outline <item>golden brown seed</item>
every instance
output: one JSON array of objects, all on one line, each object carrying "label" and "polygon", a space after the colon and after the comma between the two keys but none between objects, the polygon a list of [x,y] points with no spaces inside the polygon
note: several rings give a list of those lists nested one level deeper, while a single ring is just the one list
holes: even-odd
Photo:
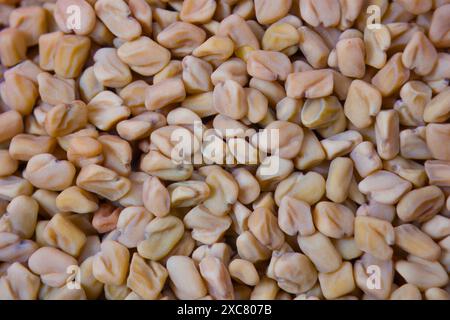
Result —
[{"label": "golden brown seed", "polygon": [[51,154],[43,153],[45,154],[34,155],[28,162],[25,170],[22,175],[35,186],[39,188],[55,191],[60,191],[65,189],[72,184],[75,173],[75,168],[69,161],[59,160]]},{"label": "golden brown seed", "polygon": [[348,90],[348,94],[344,106],[344,112],[346,117],[358,128],[368,128],[373,122],[373,118],[377,115],[381,108],[382,98],[380,93],[376,87],[362,80],[353,80]]},{"label": "golden brown seed", "polygon": [[47,103],[53,105],[63,104],[67,104],[71,103],[75,100],[76,92],[75,85],[75,81],[71,79],[66,79],[56,76],[50,74],[45,72],[41,72],[37,77],[38,82],[39,86],[39,92],[42,100]]},{"label": "golden brown seed", "polygon": [[257,50],[260,48],[258,40],[252,30],[243,18],[235,14],[232,14],[222,20],[219,27],[216,35],[223,36],[227,36],[232,39],[235,44],[235,49],[239,49],[248,48],[251,50]]},{"label": "golden brown seed", "polygon": [[237,183],[239,187],[239,192],[238,199],[241,203],[245,204],[249,204],[258,198],[261,189],[258,181],[247,169],[243,168],[238,168],[232,171],[233,176]]},{"label": "golden brown seed", "polygon": [[328,126],[337,119],[339,112],[341,111],[342,107],[338,99],[334,96],[329,96],[324,98],[312,99],[307,99],[304,104],[301,113],[301,121],[304,126],[308,128],[314,129],[321,128]]},{"label": "golden brown seed", "polygon": [[171,282],[171,286],[176,296],[180,299],[197,299],[203,297],[207,294],[207,290],[203,280],[194,262],[191,258],[183,256],[171,256],[167,262],[167,268]]},{"label": "golden brown seed", "polygon": [[411,284],[408,283],[398,288],[391,293],[390,300],[422,300],[422,297],[419,289],[415,285]]},{"label": "golden brown seed", "polygon": [[251,137],[251,144],[264,152],[287,159],[294,158],[300,150],[303,139],[303,131],[300,126],[286,121],[273,121],[261,132]]},{"label": "golden brown seed", "polygon": [[284,290],[290,293],[297,294],[305,292],[313,287],[317,280],[317,273],[308,257],[302,254],[295,252],[285,252],[285,253],[274,251],[268,268],[267,275],[277,281],[279,287]]},{"label": "golden brown seed", "polygon": [[433,262],[417,257],[411,255],[405,260],[400,260],[395,263],[395,268],[398,273],[409,283],[415,285],[420,289],[426,289],[434,287],[440,287],[448,283],[448,274],[439,262]]},{"label": "golden brown seed", "polygon": [[311,66],[315,68],[323,68],[327,67],[327,62],[330,50],[321,36],[310,28],[303,26],[298,29],[298,31],[300,38],[299,46],[306,59]]},{"label": "golden brown seed", "polygon": [[332,94],[333,90],[333,75],[331,71],[327,69],[321,70],[311,70],[300,72],[292,73],[288,75],[285,85],[286,91],[287,96],[291,98],[319,98],[328,96]]},{"label": "golden brown seed", "polygon": [[263,208],[256,208],[250,216],[248,221],[248,225],[249,229],[258,240],[262,244],[273,250],[279,249],[283,245],[284,241],[284,236],[278,225],[277,220],[270,210]]},{"label": "golden brown seed", "polygon": [[214,215],[221,216],[225,215],[230,209],[233,204],[237,201],[239,191],[239,187],[231,174],[226,171],[222,169],[217,168],[212,170],[207,176],[205,180],[209,187],[210,191],[210,197],[204,201],[204,204]]},{"label": "golden brown seed", "polygon": [[143,185],[142,195],[143,199],[143,203],[147,210],[153,214],[158,217],[162,217],[168,214],[170,210],[170,196],[169,192],[157,177],[153,177],[149,176],[145,181]]},{"label": "golden brown seed", "polygon": [[214,90],[213,99],[214,107],[219,113],[227,116],[233,119],[237,120],[243,118],[247,113],[248,109],[248,105],[246,97],[245,91],[239,83],[233,80],[227,80],[223,83],[220,83],[215,86]]},{"label": "golden brown seed", "polygon": [[296,29],[292,24],[279,22],[271,25],[264,33],[262,40],[262,46],[264,50],[280,51],[286,53],[299,43],[299,35]]},{"label": "golden brown seed", "polygon": [[353,235],[354,215],[352,211],[344,205],[326,201],[317,203],[313,211],[314,224],[319,231],[326,236],[338,239]]},{"label": "golden brown seed", "polygon": [[145,239],[138,244],[137,249],[139,254],[144,258],[157,261],[165,257],[175,245],[179,242],[183,235],[184,231],[183,221],[173,216],[166,216],[168,217],[157,218],[153,219],[145,228]]},{"label": "golden brown seed", "polygon": [[131,173],[131,168],[132,152],[130,144],[126,141],[116,136],[112,135],[103,135],[98,138],[98,140],[102,145],[103,154],[104,158],[103,165],[107,168],[113,170],[120,175],[127,176]]},{"label": "golden brown seed", "polygon": [[[97,50],[93,58],[95,62],[94,67],[94,72],[95,76],[99,82],[103,85],[107,87],[111,87],[115,88],[119,87],[123,87],[130,83],[132,79],[132,76],[130,71],[128,65],[123,62],[119,57],[116,49],[112,48],[102,48]],[[108,0],[102,0],[105,1],[110,1]]]},{"label": "golden brown seed", "polygon": [[401,157],[397,156],[397,157],[393,159],[388,161],[384,161],[383,168],[396,174],[405,179],[409,181],[416,187],[421,187],[425,185],[427,181],[426,173],[425,172],[424,167],[420,164],[414,161],[405,159]]},{"label": "golden brown seed", "polygon": [[254,263],[258,261],[266,260],[270,258],[271,251],[266,247],[259,242],[253,234],[249,231],[246,231],[239,235],[239,236],[236,240],[236,245],[239,256],[246,260]]},{"label": "golden brown seed", "polygon": [[202,181],[189,180],[181,182],[174,183],[169,185],[167,189],[169,191],[170,197],[171,206],[175,208],[186,207],[191,207],[196,205],[202,202],[209,197],[210,191],[208,185]]},{"label": "golden brown seed", "polygon": [[325,236],[319,232],[317,232],[312,235],[308,236],[298,236],[297,240],[300,248],[303,253],[311,260],[318,272],[327,273],[336,271],[340,266],[342,262],[342,259],[339,253],[334,246],[329,238]]},{"label": "golden brown seed", "polygon": [[94,42],[99,45],[109,46],[113,46],[114,36],[101,20],[97,19],[95,25],[94,29],[89,35]]},{"label": "golden brown seed", "polygon": [[397,203],[404,194],[410,190],[412,186],[410,182],[401,178],[395,174],[388,171],[380,170],[369,175],[359,183],[358,187],[360,191],[368,196],[372,199],[378,202],[386,204],[393,204]]},{"label": "golden brown seed", "polygon": [[22,117],[20,113],[14,110],[10,110],[0,114],[0,142],[2,143],[6,141],[23,132],[24,127]]},{"label": "golden brown seed", "polygon": [[376,139],[377,145],[377,151],[381,158],[385,160],[389,160],[395,157],[399,152],[400,147],[399,128],[399,118],[397,112],[394,110],[386,110],[378,113],[376,117],[375,130]]},{"label": "golden brown seed", "polygon": [[360,133],[356,131],[352,130],[348,130],[329,137],[321,141],[322,146],[326,154],[328,160],[332,160],[336,157],[345,155],[351,152],[353,149],[355,147],[362,142],[362,137]]},{"label": "golden brown seed", "polygon": [[38,44],[39,36],[47,32],[47,18],[46,11],[44,8],[37,6],[29,6],[17,8],[10,13],[9,18],[9,26],[20,30],[25,33],[26,37],[26,41],[28,46],[32,46]]},{"label": "golden brown seed", "polygon": [[[375,297],[379,299],[387,299],[390,295],[393,284],[394,272],[394,268],[392,260],[381,260],[367,253],[365,253],[361,258],[354,263],[354,275],[357,286],[367,294]],[[374,271],[372,270],[379,270],[379,276],[380,274],[378,285],[374,278],[370,278]]]},{"label": "golden brown seed", "polygon": [[31,195],[33,191],[33,187],[31,183],[27,180],[13,175],[1,178],[0,179],[0,199],[11,200],[17,196],[22,195]]},{"label": "golden brown seed", "polygon": [[341,73],[345,76],[356,78],[362,78],[365,73],[365,46],[363,40],[359,38],[355,37],[356,38],[341,39],[336,45],[336,51],[338,66]]},{"label": "golden brown seed", "polygon": [[38,90],[35,83],[31,80],[27,78],[16,73],[5,74],[5,81],[0,84],[0,96],[3,101],[9,108],[17,111],[23,115],[28,115],[31,113],[39,94]]},{"label": "golden brown seed", "polygon": [[260,278],[254,265],[250,262],[246,260],[242,259],[235,259],[228,265],[228,269],[231,277],[235,280],[250,286],[254,286],[258,284]]},{"label": "golden brown seed", "polygon": [[297,169],[302,170],[310,168],[315,166],[321,163],[326,157],[326,155],[318,139],[312,130],[307,129],[302,131],[305,133],[300,151],[294,160],[294,164]]},{"label": "golden brown seed", "polygon": [[152,300],[156,299],[162,290],[168,275],[167,270],[159,263],[152,261],[147,262],[136,253],[134,253],[130,265],[130,272],[127,279],[127,286],[141,297],[145,299]]},{"label": "golden brown seed", "polygon": [[101,243],[101,251],[94,256],[93,267],[93,274],[96,279],[104,284],[115,285],[120,285],[124,283],[128,272],[130,255],[128,249],[116,241],[106,240]]},{"label": "golden brown seed", "polygon": [[67,273],[67,268],[73,266],[77,266],[77,262],[75,258],[55,248],[49,247],[41,247],[32,254],[28,262],[28,266],[32,272],[40,276],[42,283],[51,287],[60,287],[65,285],[70,274]]},{"label": "golden brown seed", "polygon": [[306,21],[309,24],[315,27],[319,26],[319,24],[323,24],[324,27],[329,27],[338,25],[340,20],[340,5],[338,0],[321,0],[317,1],[309,0],[301,0],[300,3],[300,12],[302,19]]},{"label": "golden brown seed", "polygon": [[328,176],[326,182],[326,197],[334,202],[340,203],[346,200],[348,195],[348,192],[353,174],[353,163],[351,159],[341,157],[337,157],[331,161],[329,168]]},{"label": "golden brown seed", "polygon": [[226,36],[212,36],[204,42],[192,52],[193,56],[200,58],[214,65],[218,65],[229,60],[226,59],[230,58],[234,52],[234,44],[232,40]]},{"label": "golden brown seed", "polygon": [[142,29],[138,21],[131,16],[130,9],[125,1],[121,0],[100,0],[95,2],[95,12],[99,18],[114,35],[122,39],[127,40],[135,39],[141,35]]},{"label": "golden brown seed", "polygon": [[147,155],[142,158],[140,166],[141,170],[150,174],[156,176],[161,179],[172,181],[180,181],[188,179],[192,174],[193,170],[193,166],[189,164],[178,165],[169,157],[167,157],[158,151],[150,150]]},{"label": "golden brown seed", "polygon": [[207,62],[199,58],[192,56],[186,56],[182,61],[182,69],[183,67],[182,77],[187,93],[194,94],[211,91],[212,89],[211,76],[213,69],[211,65]]},{"label": "golden brown seed", "polygon": [[428,300],[449,300],[450,298],[448,292],[440,288],[430,288],[425,291],[425,298]]},{"label": "golden brown seed", "polygon": [[318,277],[323,294],[327,299],[334,299],[343,296],[352,292],[356,288],[355,283],[353,275],[353,268],[351,263],[347,261],[343,263],[339,269],[331,273],[319,273]]},{"label": "golden brown seed", "polygon": [[14,233],[2,232],[0,234],[0,260],[7,262],[22,262],[24,263],[28,261],[30,256],[39,248],[39,245],[33,241],[29,240],[24,240]]},{"label": "golden brown seed", "polygon": [[226,267],[220,259],[210,256],[206,256],[208,257],[203,258],[199,264],[200,273],[205,281],[208,288],[209,294],[214,298],[218,300],[233,300],[234,298],[233,286],[230,275]]},{"label": "golden brown seed", "polygon": [[105,89],[103,85],[99,82],[95,76],[94,69],[93,65],[90,67],[85,69],[81,75],[79,79],[79,85],[80,95],[83,101],[89,101],[93,98],[99,93]]},{"label": "golden brown seed", "polygon": [[365,216],[357,216],[355,219],[355,227],[354,225],[355,239],[356,243],[359,249],[372,255],[381,260],[387,260],[391,259],[393,252],[392,248],[390,246],[394,244],[395,235],[394,230],[390,222],[387,221]]},{"label": "golden brown seed", "polygon": [[276,281],[267,277],[268,276],[263,276],[265,277],[262,277],[259,283],[254,288],[250,295],[249,299],[252,300],[273,300],[276,298],[278,291],[279,293],[279,288]]},{"label": "golden brown seed", "polygon": [[279,120],[290,121],[299,124],[301,123],[300,114],[301,109],[303,105],[303,100],[299,99],[294,99],[289,97],[285,97],[277,103],[275,108],[276,110],[276,118]]},{"label": "golden brown seed", "polygon": [[250,76],[260,79],[268,81],[282,80],[285,81],[292,68],[291,63],[286,55],[280,52],[272,51],[258,50],[254,50],[248,55],[247,64],[247,71]]},{"label": "golden brown seed", "polygon": [[[134,206],[130,206],[120,211],[120,214],[116,224],[116,227],[120,234],[116,240],[128,248],[135,248],[145,237],[145,228],[152,219],[155,217],[143,207]],[[114,217],[114,211],[110,214]],[[112,208],[109,205],[108,208]]]},{"label": "golden brown seed", "polygon": [[150,38],[143,36],[134,40],[126,42],[118,48],[117,53],[120,59],[128,65],[134,71],[145,76],[150,76],[154,75],[163,69],[170,61],[170,51],[161,46]]},{"label": "golden brown seed", "polygon": [[201,205],[195,207],[187,213],[183,220],[186,227],[192,230],[192,237],[196,240],[202,243],[207,244],[212,244],[218,241],[224,234],[228,230],[231,225],[231,219],[227,216],[220,217],[216,216],[209,211],[205,206]]},{"label": "golden brown seed", "polygon": [[85,213],[93,212],[98,209],[97,198],[93,195],[86,191],[85,191],[78,187],[73,186],[64,190],[60,193],[56,199],[56,205],[58,209],[62,212],[66,212]]},{"label": "golden brown seed", "polygon": [[39,37],[39,65],[43,70],[50,71],[54,70],[54,62],[56,49],[59,43],[63,37],[64,33],[60,31],[44,34]]},{"label": "golden brown seed", "polygon": [[408,79],[410,75],[410,71],[403,65],[402,58],[402,53],[396,53],[391,57],[381,70],[378,71],[372,79],[372,83],[381,93],[383,97],[391,96],[394,92],[400,88]]},{"label": "golden brown seed", "polygon": [[450,89],[447,88],[443,91],[437,95],[430,101],[426,104],[423,115],[423,120],[426,122],[444,122],[450,118],[450,106],[449,102],[450,98]]},{"label": "golden brown seed", "polygon": [[184,84],[182,80],[178,78],[171,78],[158,83],[153,85],[147,88],[146,91],[145,105],[148,110],[153,111],[174,103],[180,102],[185,99],[186,93]]},{"label": "golden brown seed", "polygon": [[[400,91],[400,97],[403,99],[398,101],[394,104],[394,108],[399,114],[401,124],[409,126],[416,126],[424,124],[424,112],[425,108],[430,102],[432,94],[432,91],[430,87],[424,83],[419,81],[409,81],[404,85]],[[439,98],[435,101],[438,102]]]},{"label": "golden brown seed", "polygon": [[441,210],[444,205],[445,197],[441,190],[435,186],[428,186],[422,188],[416,189],[409,192],[401,199],[397,206],[397,214],[403,221],[408,222],[418,220],[416,221],[422,222],[431,218]]},{"label": "golden brown seed", "polygon": [[91,164],[83,167],[78,175],[76,182],[77,186],[86,190],[97,194],[112,201],[116,201],[125,195],[129,191],[131,184],[128,179],[118,175],[117,173],[107,168],[95,164]]},{"label": "golden brown seed", "polygon": [[333,240],[333,243],[341,255],[344,260],[352,260],[356,258],[361,256],[363,253],[357,246],[355,241],[353,237],[347,237],[349,238],[345,238],[337,239]]},{"label": "golden brown seed", "polygon": [[157,41],[163,46],[171,51],[174,56],[179,57],[183,57],[190,54],[200,45],[205,41],[206,35],[204,30],[190,23],[177,21],[171,24],[160,32],[157,37]]},{"label": "golden brown seed", "polygon": [[278,206],[281,202],[282,198],[285,196],[290,196],[296,199],[304,201],[311,205],[312,205],[319,201],[325,193],[325,180],[320,174],[313,172],[308,172],[305,174],[298,172],[294,172],[287,178],[278,184],[274,196]]},{"label": "golden brown seed", "polygon": [[424,160],[429,159],[432,157],[426,143],[426,127],[418,127],[417,128],[404,130],[400,133],[400,153],[404,158],[411,159],[420,159]]},{"label": "golden brown seed", "polygon": [[111,91],[102,91],[96,95],[93,99],[91,99],[87,106],[88,108],[88,118],[89,122],[96,126],[99,130],[107,131],[111,129],[115,124],[129,117],[130,113],[131,113],[129,108],[123,105],[123,100],[118,96]]},{"label": "golden brown seed", "polygon": [[43,231],[43,240],[49,245],[58,248],[71,255],[76,257],[80,254],[81,250],[84,245],[86,241],[86,235],[78,228],[71,222],[61,214],[55,214],[45,227]]},{"label": "golden brown seed", "polygon": [[447,18],[450,10],[450,5],[446,4],[437,8],[433,13],[429,31],[429,36],[434,45],[439,48],[443,48],[447,47],[450,43],[448,20]]},{"label": "golden brown seed", "polygon": [[406,46],[402,55],[402,59],[403,65],[413,71],[419,75],[426,75],[430,73],[433,69],[438,58],[436,49],[435,48],[429,39],[425,36],[423,32],[415,32]]},{"label": "golden brown seed", "polygon": [[287,234],[293,236],[298,233],[302,236],[307,236],[311,235],[315,232],[315,228],[313,223],[310,206],[305,202],[294,198],[289,196],[285,196],[282,200],[279,207],[278,212],[278,223],[280,228]]},{"label": "golden brown seed", "polygon": [[433,158],[446,161],[450,160],[450,148],[447,143],[442,143],[443,141],[447,141],[450,135],[450,124],[433,124],[435,123],[426,125],[426,142],[429,149]]},{"label": "golden brown seed", "polygon": [[364,40],[366,55],[365,60],[366,64],[375,68],[380,69],[385,65],[387,58],[386,52],[389,48],[391,44],[391,35],[389,30],[387,26],[379,24],[380,28],[370,29],[366,27],[364,30]]},{"label": "golden brown seed", "polygon": [[[100,207],[94,214],[92,221],[92,226],[100,233],[105,233],[111,231],[115,229],[117,225],[120,213],[122,209],[115,207],[108,203],[103,203]],[[120,243],[120,236],[118,239]]]},{"label": "golden brown seed", "polygon": [[350,157],[353,161],[354,166],[360,176],[364,178],[383,167],[382,162],[375,150],[373,143],[368,141],[364,141],[357,145],[350,154]]},{"label": "golden brown seed", "polygon": [[54,70],[56,75],[65,78],[74,78],[79,77],[89,55],[91,44],[90,38],[85,36],[71,35],[64,35],[58,42],[54,50]]},{"label": "golden brown seed", "polygon": [[6,67],[11,67],[26,59],[27,44],[26,41],[26,34],[18,29],[14,28],[4,28],[0,33],[0,41],[1,45],[0,54],[0,60],[2,64]]},{"label": "golden brown seed", "polygon": [[421,258],[428,260],[433,261],[438,259],[441,253],[441,248],[427,235],[421,231],[415,226],[411,224],[404,224],[395,228],[395,244],[408,253]]},{"label": "golden brown seed", "polygon": [[70,139],[69,146],[67,150],[67,157],[69,161],[73,162],[76,166],[81,167],[85,166],[89,164],[101,164],[104,160],[102,144],[96,139],[86,136],[76,136]]},{"label": "golden brown seed", "polygon": [[18,169],[19,163],[18,161],[13,158],[12,157],[8,151],[9,150],[0,150],[0,177],[3,177],[11,175]]},{"label": "golden brown seed", "polygon": [[45,116],[44,127],[46,131],[50,136],[55,137],[63,136],[69,134],[82,128],[86,126],[88,118],[88,108],[84,102],[77,100],[71,102],[67,104],[59,104],[54,107],[47,112]]},{"label": "golden brown seed", "polygon": [[217,6],[216,1],[212,0],[203,0],[199,1],[193,0],[188,0],[183,2],[182,7],[180,13],[180,20],[191,23],[205,23],[211,20],[213,16]]},{"label": "golden brown seed", "polygon": [[28,161],[34,156],[43,153],[52,153],[56,145],[56,139],[46,136],[38,136],[26,134],[19,134],[12,138],[9,147],[9,153],[12,159],[24,161]]},{"label": "golden brown seed", "polygon": [[[80,278],[80,283],[85,292],[88,299],[97,299],[102,293],[104,288],[103,284],[96,279],[93,274],[93,265],[94,257],[90,256],[81,263],[79,272]],[[99,248],[101,243],[98,243]]]},{"label": "golden brown seed", "polygon": [[36,226],[37,216],[39,209],[38,203],[32,198],[27,196],[22,195],[12,199],[6,208],[6,212],[1,216],[0,221],[0,228],[1,232],[5,232],[14,233],[25,239],[31,238],[33,234],[34,230]]},{"label": "golden brown seed", "polygon": [[[94,29],[96,22],[96,18],[94,10],[88,2],[84,0],[57,0],[53,13],[53,16],[58,27],[61,30],[65,33],[69,33],[72,31],[79,35],[87,35],[91,33]],[[73,23],[73,16],[71,16],[73,6],[76,6],[80,13],[79,21],[78,25]]]}]

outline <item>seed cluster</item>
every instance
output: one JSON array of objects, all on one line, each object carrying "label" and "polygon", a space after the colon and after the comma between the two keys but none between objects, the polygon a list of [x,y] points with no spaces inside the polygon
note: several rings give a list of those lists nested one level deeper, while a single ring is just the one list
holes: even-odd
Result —
[{"label": "seed cluster", "polygon": [[[450,0],[167,0],[0,0],[0,299],[429,299],[449,299],[450,245]],[[190,142],[183,145],[183,160],[197,158],[197,162],[175,161],[182,137]],[[276,140],[266,140],[275,131]]]}]

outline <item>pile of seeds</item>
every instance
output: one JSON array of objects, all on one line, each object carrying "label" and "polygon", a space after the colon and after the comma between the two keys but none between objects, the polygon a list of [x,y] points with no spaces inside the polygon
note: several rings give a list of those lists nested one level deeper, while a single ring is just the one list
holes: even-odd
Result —
[{"label": "pile of seeds", "polygon": [[0,299],[449,299],[450,243],[450,0],[220,0],[0,0]]}]

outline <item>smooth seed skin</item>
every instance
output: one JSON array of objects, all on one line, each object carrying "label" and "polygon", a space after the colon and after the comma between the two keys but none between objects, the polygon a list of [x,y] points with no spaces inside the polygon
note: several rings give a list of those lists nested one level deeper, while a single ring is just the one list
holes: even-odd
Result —
[{"label": "smooth seed skin", "polygon": [[323,292],[324,296],[328,299],[334,299],[342,296],[351,292],[355,289],[355,284],[353,276],[352,264],[348,262],[344,262],[340,268],[334,272],[325,274],[320,272],[318,276]]},{"label": "smooth seed skin", "polygon": [[235,259],[230,263],[228,267],[229,271],[231,277],[245,284],[250,286],[254,286],[258,284],[260,279],[258,274],[253,264],[250,262],[243,259]]}]

